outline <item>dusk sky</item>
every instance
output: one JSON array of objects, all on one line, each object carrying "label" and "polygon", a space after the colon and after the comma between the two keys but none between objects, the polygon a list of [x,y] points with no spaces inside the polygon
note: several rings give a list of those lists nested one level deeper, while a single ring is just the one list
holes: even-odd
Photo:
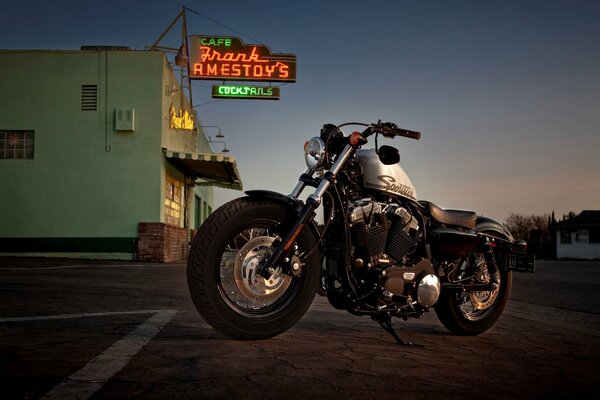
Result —
[{"label": "dusk sky", "polygon": [[[303,143],[318,132],[324,123],[392,121],[402,127],[423,132],[421,140],[397,139],[387,142],[400,148],[402,164],[416,186],[418,197],[448,208],[470,209],[502,221],[511,212],[530,214],[563,213],[600,208],[600,1],[417,1],[331,1],[323,0],[285,1],[189,1],[182,5],[240,32],[245,43],[263,43],[275,51],[297,54],[297,83],[282,85],[280,101],[212,100],[209,81],[195,81],[193,98],[202,125],[219,125],[242,176],[245,190],[262,188],[289,193],[304,168]],[[155,0],[147,1],[6,1],[0,0],[0,49],[79,49],[81,45],[122,45],[141,50],[152,44],[180,11],[182,3]],[[241,35],[192,12],[186,14],[189,35]],[[215,207],[243,193],[219,189],[215,191]],[[178,26],[162,44],[178,48],[181,34]]]}]

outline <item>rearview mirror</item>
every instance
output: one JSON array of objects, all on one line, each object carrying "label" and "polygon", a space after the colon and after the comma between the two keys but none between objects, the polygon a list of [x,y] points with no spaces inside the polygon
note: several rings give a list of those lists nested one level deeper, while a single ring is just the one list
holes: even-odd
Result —
[{"label": "rearview mirror", "polygon": [[398,149],[391,146],[384,145],[379,147],[378,151],[378,155],[381,162],[385,165],[392,165],[400,162],[400,155]]}]

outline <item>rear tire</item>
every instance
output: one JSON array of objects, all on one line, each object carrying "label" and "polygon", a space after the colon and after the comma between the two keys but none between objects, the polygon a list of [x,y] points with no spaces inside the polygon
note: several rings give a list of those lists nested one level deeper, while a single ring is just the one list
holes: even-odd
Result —
[{"label": "rear tire", "polygon": [[[512,284],[512,277],[511,272],[506,270],[505,266],[500,263],[497,256],[495,261],[498,265],[498,273],[499,288],[494,291],[462,293],[454,291],[442,291],[435,307],[436,313],[440,321],[451,332],[458,335],[478,335],[490,329],[500,318],[507,304]],[[475,253],[473,257],[478,256]]]},{"label": "rear tire", "polygon": [[310,251],[317,243],[311,231],[305,228],[299,235],[295,244],[299,249],[289,257],[301,265],[301,276],[293,277],[283,274],[276,274],[268,281],[256,274],[256,266],[270,255],[270,247],[274,240],[282,238],[295,217],[284,204],[274,201],[246,197],[234,200],[217,209],[202,225],[192,243],[188,260],[188,285],[193,302],[203,319],[221,333],[236,339],[264,339],[278,335],[293,326],[305,313],[313,300],[320,278],[319,252],[314,252],[306,259],[302,259],[302,253]]}]

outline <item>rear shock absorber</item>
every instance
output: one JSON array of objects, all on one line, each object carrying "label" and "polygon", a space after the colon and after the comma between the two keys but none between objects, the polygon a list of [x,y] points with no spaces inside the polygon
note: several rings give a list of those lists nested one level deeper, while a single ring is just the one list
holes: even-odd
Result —
[{"label": "rear shock absorber", "polygon": [[483,253],[486,261],[488,272],[490,276],[490,282],[495,290],[498,286],[498,277],[497,279],[498,266],[496,262],[496,258],[494,253],[495,243],[492,241],[488,241],[486,244],[487,250]]}]

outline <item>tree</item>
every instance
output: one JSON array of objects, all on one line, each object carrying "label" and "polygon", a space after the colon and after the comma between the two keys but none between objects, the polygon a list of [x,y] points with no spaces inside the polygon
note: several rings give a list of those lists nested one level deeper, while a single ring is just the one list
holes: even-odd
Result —
[{"label": "tree", "polygon": [[528,251],[532,252],[539,258],[555,258],[555,244],[549,232],[549,225],[554,220],[553,215],[543,214],[545,215],[527,215],[512,213],[506,219],[504,225],[517,240],[525,240],[528,244]]},{"label": "tree", "polygon": [[530,241],[533,232],[535,237],[544,239],[548,234],[548,222],[550,218],[547,214],[541,215],[525,215],[511,212],[505,221],[504,225],[511,233],[515,239]]}]

